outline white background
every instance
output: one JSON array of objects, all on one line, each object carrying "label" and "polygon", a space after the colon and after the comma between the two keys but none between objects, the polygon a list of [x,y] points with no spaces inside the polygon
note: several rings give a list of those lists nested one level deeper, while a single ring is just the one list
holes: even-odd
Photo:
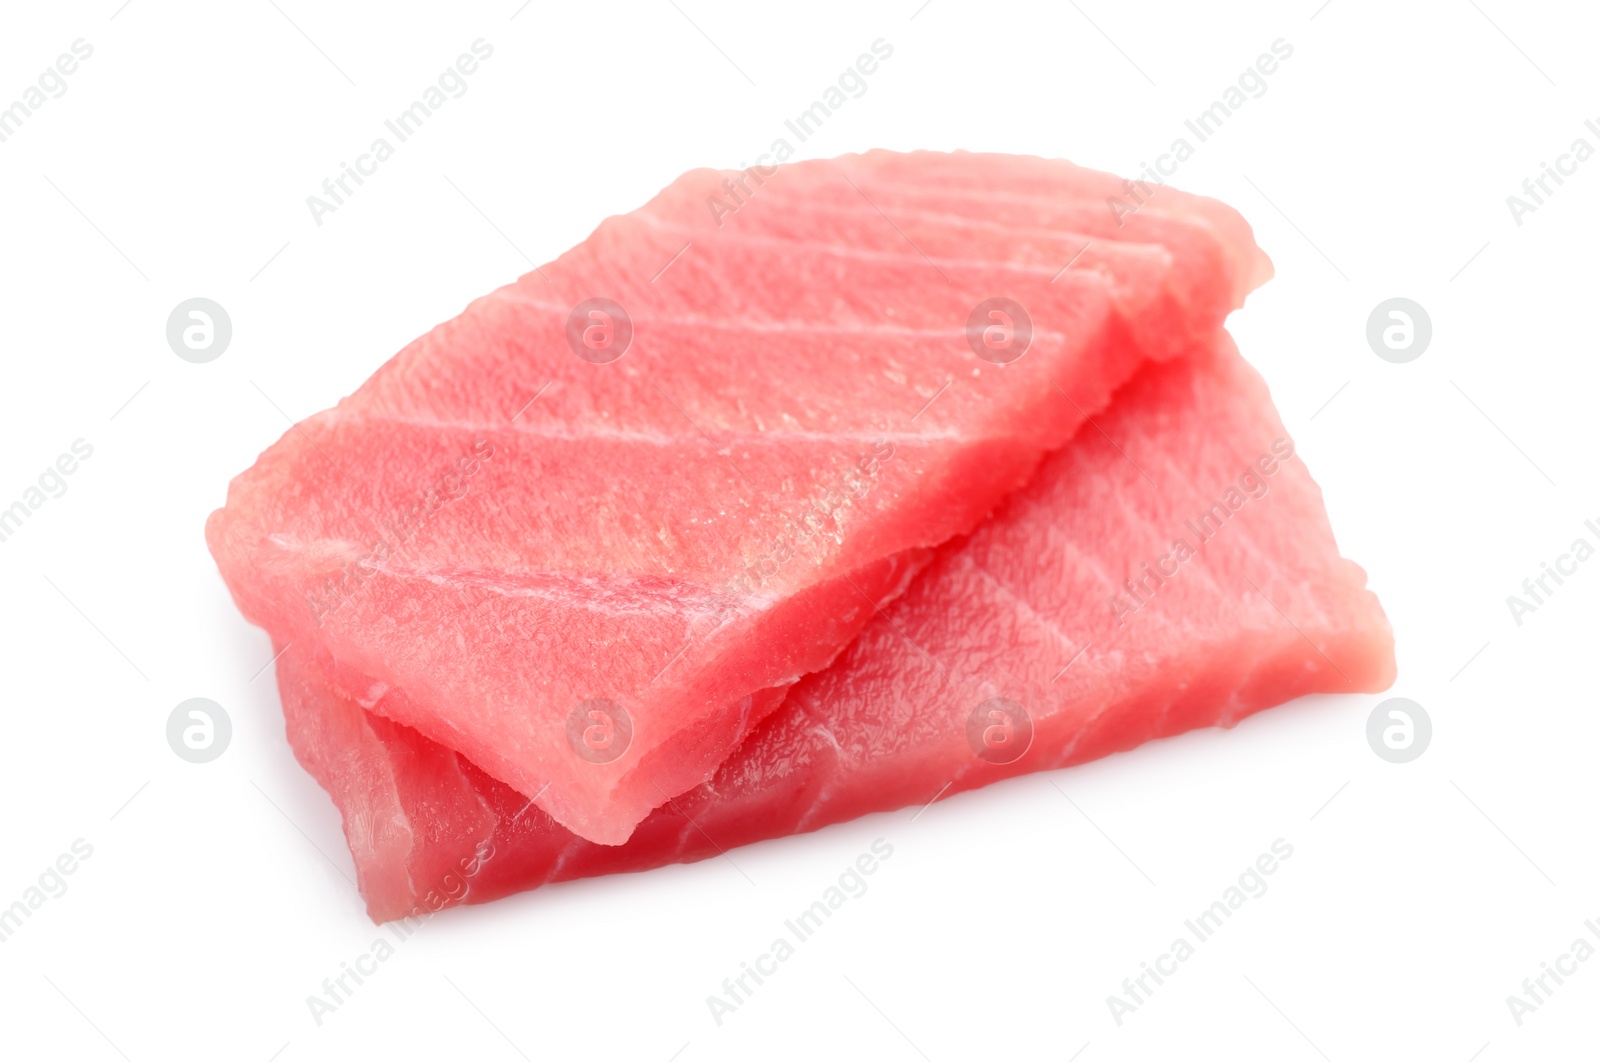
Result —
[{"label": "white background", "polygon": [[[624,4],[314,4],[301,0],[6,5],[0,30],[0,102],[10,102],[80,36],[95,53],[0,151],[1,503],[9,504],[80,436],[95,454],[0,552],[4,738],[0,746],[0,905],[10,904],[78,837],[94,854],[0,951],[0,1053],[9,1058],[132,1059],[541,1058],[996,1058],[1550,1059],[1594,1051],[1600,961],[1590,961],[1518,1028],[1504,1000],[1600,918],[1593,669],[1600,562],[1591,562],[1518,628],[1504,600],[1600,516],[1594,420],[1597,159],[1518,227],[1505,200],[1598,119],[1595,13],[1584,5],[1472,0],[1012,4],[956,0],[778,5],[685,0]],[[436,918],[319,1028],[304,1000],[373,942],[332,804],[290,756],[262,635],[239,618],[205,549],[201,527],[231,478],[296,419],[332,404],[406,342],[696,166],[747,165],[877,37],[893,44],[892,57],[801,152],[958,147],[1036,153],[1129,173],[1153,158],[1279,37],[1295,54],[1174,180],[1239,207],[1279,269],[1232,324],[1323,488],[1342,549],[1366,567],[1398,633],[1401,694],[1432,714],[1433,745],[1413,764],[1383,763],[1363,737],[1375,697],[1320,697],[1073,770],[734,852],[734,859],[551,888]],[[704,1001],[880,835],[896,852],[848,906],[719,1028]],[[1279,836],[1295,853],[1248,906],[1119,1028],[1105,1002]],[[495,55],[344,207],[316,227],[304,202],[480,36]],[[216,299],[232,314],[233,345],[211,365],[180,362],[163,337],[168,312],[193,295]],[[1380,361],[1363,339],[1371,308],[1395,295],[1417,299],[1433,317],[1432,347],[1405,366]],[[233,744],[214,764],[183,763],[163,738],[171,708],[202,695],[232,714]]]}]

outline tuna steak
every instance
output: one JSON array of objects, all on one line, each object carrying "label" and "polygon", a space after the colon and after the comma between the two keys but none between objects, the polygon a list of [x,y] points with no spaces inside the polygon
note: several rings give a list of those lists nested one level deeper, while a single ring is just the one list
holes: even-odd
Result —
[{"label": "tuna steak", "polygon": [[823,668],[931,556],[930,549],[975,526],[1147,360],[1167,358],[1214,330],[1270,267],[1229,209],[1166,189],[1119,227],[1102,202],[1111,178],[1064,164],[997,156],[878,154],[738,174],[692,171],[634,214],[609,219],[584,243],[416,340],[335,408],[300,422],[234,482],[206,532],[239,608],[275,640],[319,659],[329,691],[455,749],[586,839],[617,845],[662,801],[706,780],[803,675]]},{"label": "tuna steak", "polygon": [[1360,567],[1340,557],[1316,486],[1295,453],[1260,379],[1224,338],[1209,354],[1146,369],[1094,426],[1044,463],[1038,476],[970,537],[946,545],[904,596],[877,614],[831,668],[805,678],[707,783],[659,807],[620,848],[585,842],[455,751],[361,707],[331,688],[314,653],[291,648],[277,663],[293,749],[339,805],[370,915],[379,922],[492,899],[554,881],[709,858],[736,846],[914,804],[1020,773],[1068,766],[1201,726],[1222,726],[1305,693],[1380,691],[1395,677],[1392,634]]}]

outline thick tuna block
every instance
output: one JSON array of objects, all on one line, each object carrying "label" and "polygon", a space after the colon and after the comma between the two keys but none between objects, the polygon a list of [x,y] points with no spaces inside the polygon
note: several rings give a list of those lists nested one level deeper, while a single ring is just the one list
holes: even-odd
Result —
[{"label": "thick tuna block", "polygon": [[829,668],[805,678],[707,782],[654,811],[620,848],[586,842],[454,750],[362,708],[330,683],[316,654],[291,647],[278,663],[280,689],[296,754],[339,804],[370,912],[379,921],[462,902],[481,902],[553,881],[703,859],[739,845],[930,800],[1016,774],[1071,765],[1200,726],[1231,726],[1251,713],[1311,692],[1374,692],[1390,685],[1395,671],[1391,630],[1359,567],[1339,555],[1316,484],[1294,451],[1262,381],[1224,338],[1207,353],[1144,370],[1114,404],[970,537],[945,545],[904,596],[882,610]]},{"label": "thick tuna block", "polygon": [[1225,207],[1166,189],[1120,226],[1103,202],[1111,178],[1062,163],[997,156],[878,153],[739,174],[692,171],[635,213],[606,220],[587,241],[412,343],[337,407],[298,423],[235,480],[206,535],[239,607],[276,640],[321,659],[329,691],[457,750],[576,833],[602,844],[620,844],[656,805],[708,779],[803,675],[825,668],[946,540],[971,530],[1146,361],[1169,359],[1214,330],[1269,268],[1241,220]]}]

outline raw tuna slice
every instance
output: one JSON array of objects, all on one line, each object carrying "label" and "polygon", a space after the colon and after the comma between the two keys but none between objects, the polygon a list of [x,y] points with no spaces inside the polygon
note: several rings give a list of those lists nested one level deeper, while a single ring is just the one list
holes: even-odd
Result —
[{"label": "raw tuna slice", "polygon": [[1307,693],[1381,691],[1395,676],[1391,630],[1359,567],[1339,555],[1315,484],[1297,457],[1260,379],[1224,338],[1209,355],[1146,369],[1094,426],[1045,462],[1038,476],[967,539],[947,544],[904,596],[877,614],[831,668],[804,679],[707,783],[659,807],[620,848],[595,845],[575,836],[457,752],[373,714],[331,688],[314,654],[291,648],[277,665],[292,746],[340,807],[371,917],[381,922],[462,902],[482,902],[553,881],[711,857],[736,846],[933,799],[1019,773],[1075,764],[1200,726],[1230,726],[1249,714]]},{"label": "raw tuna slice", "polygon": [[[412,343],[337,407],[299,423],[231,485],[227,505],[209,520],[207,538],[240,609],[276,640],[323,658],[330,690],[457,750],[585,838],[617,845],[662,801],[706,780],[801,676],[824,667],[947,539],[971,529],[1147,360],[1171,357],[1196,336],[1209,336],[1268,267],[1241,220],[1225,209],[1173,192],[1135,225],[1106,228],[1101,176],[1064,164],[970,155],[949,163],[963,183],[915,178],[945,156],[874,155],[779,168],[729,215],[710,202],[738,175],[693,171],[636,213],[607,220],[587,241]],[[919,189],[915,208],[881,210],[850,174],[858,165],[870,187]],[[1097,215],[1103,233],[1087,251],[1049,213]],[[1033,212],[999,225],[975,189],[1010,194]]]}]

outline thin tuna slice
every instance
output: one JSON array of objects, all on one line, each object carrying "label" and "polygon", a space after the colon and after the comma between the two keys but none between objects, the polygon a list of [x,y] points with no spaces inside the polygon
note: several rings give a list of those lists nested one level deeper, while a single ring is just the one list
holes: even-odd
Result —
[{"label": "thin tuna slice", "polygon": [[[1237,214],[1174,191],[1126,226],[1113,225],[1099,194],[1107,177],[1069,166],[1002,156],[872,155],[738,174],[692,171],[635,213],[609,219],[584,243],[417,339],[337,407],[300,422],[235,481],[206,532],[238,607],[275,640],[321,659],[330,691],[454,749],[586,839],[619,845],[654,807],[707,779],[803,675],[822,669],[949,539],[972,529],[1147,361],[1171,358],[1216,329],[1268,267]],[[997,211],[977,193],[984,189],[1012,206]]]},{"label": "thin tuna slice", "polygon": [[315,655],[292,647],[277,663],[293,749],[340,807],[370,915],[379,922],[492,899],[554,881],[709,858],[737,846],[926,801],[1017,774],[1076,764],[1200,726],[1231,726],[1252,713],[1311,692],[1378,692],[1396,673],[1390,627],[1360,568],[1339,555],[1317,487],[1297,456],[1261,380],[1225,338],[1207,355],[1146,369],[1093,427],[1044,463],[1038,476],[970,537],[945,545],[904,596],[878,613],[832,666],[801,681],[709,782],[656,809],[620,848],[596,845],[576,836],[453,750],[368,711],[331,688]]}]

